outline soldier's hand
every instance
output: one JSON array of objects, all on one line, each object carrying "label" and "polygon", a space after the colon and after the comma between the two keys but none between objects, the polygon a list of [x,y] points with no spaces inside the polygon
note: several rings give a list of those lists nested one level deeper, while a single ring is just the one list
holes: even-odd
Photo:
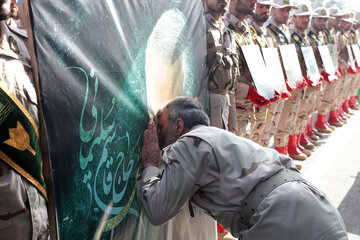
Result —
[{"label": "soldier's hand", "polygon": [[160,150],[158,137],[156,129],[155,124],[153,121],[148,124],[148,128],[144,131],[143,138],[142,155],[142,164],[144,168],[148,166],[154,166],[158,167],[160,166],[161,158],[161,152]]}]

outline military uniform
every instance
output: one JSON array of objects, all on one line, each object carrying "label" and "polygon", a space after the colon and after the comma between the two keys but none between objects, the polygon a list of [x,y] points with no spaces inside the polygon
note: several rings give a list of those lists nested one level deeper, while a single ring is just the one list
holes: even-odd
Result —
[{"label": "military uniform", "polygon": [[24,42],[27,36],[26,33],[8,26],[4,21],[0,21],[0,28],[1,33],[0,40],[0,83],[1,91],[0,96],[2,104],[2,111],[9,106],[10,111],[1,116],[0,128],[2,141],[3,143],[0,147],[0,203],[1,207],[0,214],[0,239],[47,239],[49,234],[48,219],[46,201],[46,191],[41,169],[42,167],[41,154],[38,137],[38,109],[36,92],[33,84],[25,71],[25,67],[29,72],[29,67],[30,59]]},{"label": "military uniform", "polygon": [[254,105],[248,97],[249,86],[255,88],[252,78],[244,57],[241,51],[240,47],[244,45],[249,45],[254,44],[247,23],[242,22],[229,12],[226,12],[224,16],[225,25],[231,29],[237,45],[237,50],[239,58],[239,70],[240,74],[237,79],[237,84],[235,89],[235,93],[237,125],[237,129],[234,128],[229,130],[236,133],[237,135],[242,137],[251,138],[251,125],[256,121],[254,113]]},{"label": "military uniform", "polygon": [[[334,99],[336,99],[338,83],[339,83],[336,79],[335,81],[330,83],[325,81],[324,82],[324,86],[323,84],[324,91],[321,104],[320,105],[318,110],[318,114],[322,115],[326,115],[332,110],[336,110],[337,108],[335,104],[334,103]],[[324,34],[324,40],[326,45],[336,45],[338,37],[334,31],[332,30],[325,29]],[[334,64],[336,67],[335,63]]]},{"label": "military uniform", "polygon": [[[348,96],[347,100],[352,99],[350,98],[354,96],[358,94],[357,93],[360,87],[359,79],[359,74],[354,74],[353,73],[351,82],[350,84]],[[356,30],[352,28],[350,31],[350,44],[358,44],[357,30]]]},{"label": "military uniform", "polygon": [[[324,45],[325,43],[325,36],[323,32],[318,31],[312,27],[309,27],[307,31],[308,38],[310,43],[314,51],[316,61],[319,68],[319,72],[322,72],[324,68],[322,62],[318,47]],[[317,86],[312,90],[316,93],[312,96],[312,101],[314,104],[310,106],[307,106],[308,112],[309,112],[309,116],[308,121],[310,120],[313,115],[314,117],[315,111],[317,111],[321,104],[323,96],[323,91],[324,87],[321,85]],[[315,126],[318,130],[319,131],[325,133],[331,133],[332,130],[330,126],[326,124],[326,115],[322,115],[318,114],[318,120],[316,125]],[[324,82],[324,83],[326,87],[327,82]],[[319,123],[324,123],[322,124]]]},{"label": "military uniform", "polygon": [[220,20],[216,20],[211,13],[205,13],[207,32],[207,63],[209,72],[208,75],[209,77],[208,82],[210,102],[210,117],[211,125],[217,127],[225,129],[231,128],[236,128],[236,121],[233,117],[236,113],[233,95],[229,93],[233,91],[236,83],[236,78],[238,74],[238,60],[235,42],[229,29],[224,24],[220,18]]},{"label": "military uniform", "polygon": [[[138,184],[138,198],[146,215],[153,224],[162,224],[177,214],[184,206],[189,201],[204,209],[206,213],[213,217],[234,235],[240,239],[317,240],[321,239],[336,240],[347,240],[347,235],[343,221],[339,213],[322,192],[300,177],[291,158],[281,154],[270,148],[264,148],[253,142],[217,128],[198,125],[185,134],[173,144],[164,149],[162,160],[166,166],[163,172],[159,168],[152,166],[146,167]],[[293,174],[296,180],[274,186],[275,178],[282,174]],[[253,189],[260,191],[264,183],[271,186],[269,195],[267,192],[262,196],[256,194]],[[253,195],[255,199],[261,198],[258,204],[251,200]]]},{"label": "military uniform", "polygon": [[343,75],[340,82],[338,92],[339,93],[338,102],[337,102],[339,106],[340,112],[341,113],[343,112],[342,107],[343,104],[348,97],[352,78],[354,78],[347,71],[350,66],[349,63],[349,56],[347,51],[347,47],[350,43],[349,32],[340,31],[340,35],[338,47],[339,65],[343,72]]},{"label": "military uniform", "polygon": [[[258,106],[256,104],[254,108],[256,121],[251,127],[251,139],[255,142],[260,144],[264,131],[265,126],[267,120],[270,120],[268,115],[270,115],[268,111],[269,107],[268,105],[264,106]],[[271,38],[267,36],[267,31],[265,27],[261,27],[253,18],[254,17],[250,16],[247,18],[247,22],[249,26],[251,35],[255,44],[256,44],[261,48],[274,47],[274,45]]]},{"label": "military uniform", "polygon": [[[284,106],[285,100],[280,99],[278,101],[270,103],[268,113],[269,111],[269,120],[265,124],[263,134],[261,140],[261,145],[269,147],[270,139],[274,136],[277,131],[282,111]],[[264,23],[264,27],[266,27],[268,37],[272,40],[274,47],[279,47],[277,46],[289,44],[290,34],[287,27],[284,25],[279,26],[271,17]]]}]

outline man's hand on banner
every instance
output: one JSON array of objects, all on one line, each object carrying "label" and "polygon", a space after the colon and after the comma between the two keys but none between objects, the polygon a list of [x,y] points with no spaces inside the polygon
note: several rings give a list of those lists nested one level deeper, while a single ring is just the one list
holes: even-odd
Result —
[{"label": "man's hand on banner", "polygon": [[143,138],[143,143],[141,155],[142,155],[142,164],[144,168],[149,166],[153,166],[160,167],[161,155],[159,144],[158,136],[157,134],[157,130],[153,121],[152,121],[148,124],[148,128],[144,131]]}]

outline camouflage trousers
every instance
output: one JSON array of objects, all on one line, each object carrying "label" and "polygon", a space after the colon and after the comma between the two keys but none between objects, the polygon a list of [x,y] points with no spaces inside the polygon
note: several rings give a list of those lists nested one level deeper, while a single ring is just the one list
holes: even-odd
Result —
[{"label": "camouflage trousers", "polygon": [[316,96],[315,107],[314,112],[318,110],[321,104],[323,98],[324,86],[325,85],[319,85],[321,86],[317,86],[315,87],[316,91]]},{"label": "camouflage trousers", "polygon": [[228,128],[228,122],[230,102],[228,94],[224,95],[220,94],[216,94],[210,93],[209,96],[210,102],[209,100],[210,108],[210,122],[211,126],[217,127],[220,128],[227,130]]},{"label": "camouflage trousers", "polygon": [[350,89],[350,96],[358,95],[357,94],[357,93],[360,87],[359,84],[360,74],[356,74],[352,76],[354,77],[353,78]]},{"label": "camouflage trousers", "polygon": [[314,114],[316,106],[316,98],[318,94],[319,90],[318,87],[313,88],[307,87],[306,90],[305,95],[301,102],[299,110],[296,121],[296,130],[290,135],[297,135],[300,133],[302,133],[305,127],[308,123],[312,115]]},{"label": "camouflage trousers", "polygon": [[344,79],[344,85],[343,89],[342,100],[340,104],[342,104],[345,100],[349,99],[351,91],[351,86],[353,78],[353,75],[351,74],[346,73]]},{"label": "camouflage trousers", "polygon": [[279,122],[277,132],[274,139],[274,143],[276,147],[281,147],[285,146],[288,142],[288,137],[295,131],[297,114],[298,113],[301,101],[304,95],[304,89],[296,89],[291,93],[292,95],[289,99],[285,101],[282,113]]},{"label": "camouflage trousers", "polygon": [[251,137],[251,125],[254,124],[255,120],[254,111],[254,105],[249,99],[245,98],[236,98],[236,103],[237,129],[235,132],[236,135],[242,137],[250,139]]},{"label": "camouflage trousers", "polygon": [[251,123],[251,140],[259,144],[260,144],[261,138],[264,131],[265,124],[267,120],[268,116],[268,106],[260,106],[254,105],[254,111],[255,121],[252,125]]},{"label": "camouflage trousers", "polygon": [[326,81],[325,80],[323,86],[324,90],[322,98],[321,103],[318,109],[318,114],[323,115],[325,115],[329,113],[330,109],[333,104],[337,93],[336,91],[337,83],[336,85],[337,80],[335,81],[331,83],[330,83]]},{"label": "camouflage trousers", "polygon": [[270,140],[276,133],[280,119],[281,115],[281,113],[283,110],[284,104],[286,100],[281,99],[275,102],[271,102],[269,105],[268,112],[269,116],[269,120],[266,121],[264,125],[263,133],[261,137],[260,145],[264,146],[265,147],[270,147]]},{"label": "camouflage trousers", "polygon": [[336,104],[337,108],[341,106],[341,105],[345,99],[345,89],[346,85],[345,83],[347,79],[347,74],[346,76],[344,72],[344,75],[338,80],[336,81],[339,81],[338,87],[336,92],[337,92]]},{"label": "camouflage trousers", "polygon": [[343,83],[342,80],[342,76],[341,78],[337,80],[332,83],[331,84],[335,90],[334,89],[335,95],[335,96],[332,101],[333,101],[330,108],[330,111],[335,111],[339,108],[340,104],[340,102],[339,98],[341,98],[341,94],[340,93],[341,87]]}]

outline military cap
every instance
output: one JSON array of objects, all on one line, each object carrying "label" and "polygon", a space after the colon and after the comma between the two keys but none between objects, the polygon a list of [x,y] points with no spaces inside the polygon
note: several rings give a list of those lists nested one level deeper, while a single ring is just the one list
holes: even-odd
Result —
[{"label": "military cap", "polygon": [[298,9],[293,11],[293,15],[296,16],[302,16],[317,15],[317,14],[313,12],[311,6],[307,4],[302,3],[302,4],[297,5]]},{"label": "military cap", "polygon": [[274,3],[277,5],[273,7],[276,8],[280,8],[291,7],[293,9],[298,9],[298,7],[294,5],[293,0],[274,0]]},{"label": "military cap", "polygon": [[340,10],[338,7],[334,6],[332,7],[330,7],[329,10],[329,15],[333,17],[344,17],[348,15],[348,13],[341,11]]},{"label": "military cap", "polygon": [[335,17],[331,17],[329,13],[328,9],[327,9],[323,7],[319,7],[315,9],[314,8],[314,13],[318,14],[312,17],[319,18],[332,18],[332,19]]}]

